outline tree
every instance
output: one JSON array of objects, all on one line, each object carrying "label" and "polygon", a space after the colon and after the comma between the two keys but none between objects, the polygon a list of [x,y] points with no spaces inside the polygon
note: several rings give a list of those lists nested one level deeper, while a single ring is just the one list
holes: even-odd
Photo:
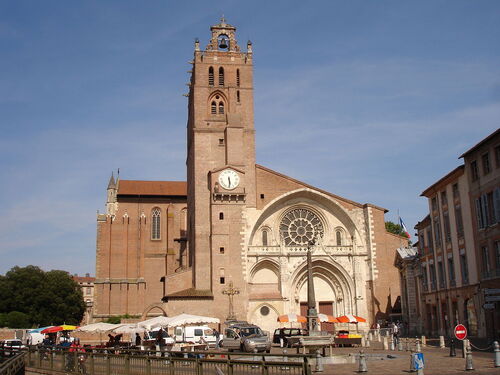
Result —
[{"label": "tree", "polygon": [[[58,270],[46,272],[35,266],[19,267],[15,266],[4,276],[0,276],[0,312],[2,316],[1,323],[13,328],[12,324],[27,324],[23,327],[39,325],[79,324],[85,311],[85,305],[80,287],[67,272]],[[14,315],[15,322],[11,321],[9,315],[12,311],[24,314],[28,319],[24,320],[20,314]]]},{"label": "tree", "polygon": [[404,232],[402,227],[400,225],[390,221],[386,221],[388,222],[385,222],[385,227],[388,232],[398,235],[403,236],[406,238],[407,237],[405,232]]},{"label": "tree", "polygon": [[386,221],[388,222],[385,222],[385,227],[388,232],[401,236],[408,240],[408,244],[410,245],[412,244],[410,240],[407,236],[406,233],[400,225],[390,221]]}]

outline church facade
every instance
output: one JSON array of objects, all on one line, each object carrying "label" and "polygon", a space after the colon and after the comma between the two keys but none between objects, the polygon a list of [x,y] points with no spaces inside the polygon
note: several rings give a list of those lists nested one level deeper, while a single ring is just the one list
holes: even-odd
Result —
[{"label": "church facade", "polygon": [[371,204],[361,204],[314,187],[255,163],[255,132],[253,110],[253,55],[251,42],[243,52],[236,41],[236,28],[222,21],[211,27],[210,43],[203,51],[196,40],[190,83],[187,131],[187,182],[110,180],[105,214],[98,214],[97,228],[95,321],[116,315],[146,316],[159,314],[172,315],[184,312],[219,317],[223,322],[230,313],[229,298],[236,318],[256,323],[266,330],[276,328],[278,315],[289,313],[305,313],[307,296],[306,253],[312,251],[314,281],[318,311],[336,316],[350,314],[367,318],[369,324],[393,317],[399,296],[399,275],[393,264],[395,252],[407,240],[386,232],[384,219],[385,209]]}]

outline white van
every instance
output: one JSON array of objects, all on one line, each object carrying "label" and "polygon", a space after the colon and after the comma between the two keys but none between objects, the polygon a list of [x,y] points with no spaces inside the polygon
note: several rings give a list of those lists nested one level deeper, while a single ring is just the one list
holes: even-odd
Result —
[{"label": "white van", "polygon": [[216,343],[216,338],[212,329],[205,325],[203,326],[185,326],[175,327],[174,332],[174,337],[177,342],[190,342],[197,343],[205,341],[207,343],[212,347],[215,347]]},{"label": "white van", "polygon": [[27,335],[26,339],[26,343],[30,345],[37,345],[41,343],[45,337],[45,335],[38,332],[28,332]]}]

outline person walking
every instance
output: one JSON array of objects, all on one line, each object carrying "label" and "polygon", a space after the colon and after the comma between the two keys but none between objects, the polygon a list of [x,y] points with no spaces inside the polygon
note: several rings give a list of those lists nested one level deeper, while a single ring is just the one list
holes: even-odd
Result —
[{"label": "person walking", "polygon": [[219,346],[220,340],[220,334],[216,328],[215,330],[214,328],[213,333],[216,339],[216,344],[215,348],[218,349],[219,349],[220,345]]},{"label": "person walking", "polygon": [[283,348],[284,347],[285,335],[284,328],[280,328],[279,332],[280,348]]},{"label": "person walking", "polygon": [[135,345],[136,347],[140,347],[141,345],[141,341],[142,341],[140,336],[139,333],[136,332],[135,341]]}]

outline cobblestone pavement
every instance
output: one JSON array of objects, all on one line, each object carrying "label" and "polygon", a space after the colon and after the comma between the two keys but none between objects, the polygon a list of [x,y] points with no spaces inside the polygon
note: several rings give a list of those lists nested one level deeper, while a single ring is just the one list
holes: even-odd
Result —
[{"label": "cobblestone pavement", "polygon": [[[475,370],[465,371],[465,361],[460,350],[457,350],[457,357],[449,357],[449,349],[429,348],[425,348],[423,351],[425,363],[424,374],[429,375],[461,374],[465,373],[470,374],[491,374],[500,375],[500,368],[494,368],[493,356],[493,352],[473,352],[473,366]],[[365,352],[368,358],[367,365],[368,371],[366,374],[382,375],[403,374],[411,374],[410,369],[410,352],[402,351],[385,351],[378,349],[365,348]],[[349,364],[333,364],[325,365],[323,374],[328,375],[333,374],[338,375],[355,374],[358,370],[358,362]],[[360,349],[346,348],[335,348],[333,354],[358,354]],[[386,356],[389,355],[395,357],[391,359]]]}]

